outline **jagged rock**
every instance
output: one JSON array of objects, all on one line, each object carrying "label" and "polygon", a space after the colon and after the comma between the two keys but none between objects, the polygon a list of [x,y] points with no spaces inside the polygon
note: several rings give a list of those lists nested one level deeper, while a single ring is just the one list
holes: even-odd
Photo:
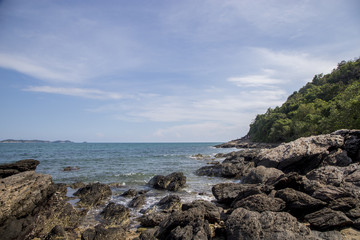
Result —
[{"label": "jagged rock", "polygon": [[274,198],[266,195],[267,194],[259,193],[261,194],[252,195],[242,199],[238,201],[234,201],[232,205],[233,208],[242,208],[253,211],[260,212],[270,211],[275,212],[279,212],[285,209],[285,203],[282,199],[278,198]]},{"label": "jagged rock", "polygon": [[24,159],[26,160],[21,160],[14,163],[0,165],[0,179],[8,177],[12,175],[17,174],[21,172],[28,171],[34,171],[36,168],[40,163],[38,160],[30,159]]},{"label": "jagged rock", "polygon": [[284,174],[282,171],[275,168],[267,168],[263,166],[258,166],[258,167],[251,169],[249,172],[242,180],[245,183],[255,184],[260,183],[265,184],[263,183],[271,184],[275,182],[278,178]]},{"label": "jagged rock", "polygon": [[334,210],[345,212],[358,207],[359,205],[359,201],[357,198],[351,197],[345,197],[343,198],[339,198],[335,199],[330,202],[329,203],[328,207]]},{"label": "jagged rock", "polygon": [[120,196],[127,197],[134,197],[139,193],[134,189],[130,189],[126,191]]},{"label": "jagged rock", "polygon": [[145,203],[145,199],[146,199],[145,195],[141,194],[143,195],[139,195],[134,198],[129,202],[128,206],[132,208],[141,208]]},{"label": "jagged rock", "polygon": [[328,184],[336,186],[340,186],[343,182],[344,180],[344,176],[343,172],[339,167],[333,166],[324,166],[326,167],[321,167],[317,169],[315,169],[309,172],[306,176],[308,179],[317,181],[323,184]]},{"label": "jagged rock", "polygon": [[158,204],[159,208],[165,211],[169,212],[174,210],[178,210],[181,209],[181,200],[179,196],[177,195],[168,195],[160,200]]},{"label": "jagged rock", "polygon": [[143,227],[153,227],[157,226],[163,221],[170,215],[170,213],[162,212],[153,212],[142,216],[137,219]]},{"label": "jagged rock", "polygon": [[89,184],[75,192],[74,195],[79,197],[81,199],[78,203],[79,206],[86,207],[96,206],[102,204],[106,199],[112,195],[112,192],[109,186],[105,184],[97,183],[91,183],[93,184]]},{"label": "jagged rock", "polygon": [[249,239],[297,239],[306,239],[311,237],[311,230],[304,225],[298,222],[296,218],[285,212],[271,212],[267,211],[262,213],[247,210],[243,208],[238,208],[234,210],[226,221],[226,232],[228,240]]},{"label": "jagged rock", "polygon": [[306,173],[314,169],[320,165],[324,156],[329,154],[329,150],[333,149],[340,148],[344,145],[344,139],[341,135],[329,134],[313,136],[310,137],[300,138],[291,142],[282,144],[276,148],[268,149],[262,149],[257,157],[256,162],[258,166],[272,167],[288,172],[293,171],[302,173]]},{"label": "jagged rock", "polygon": [[326,156],[321,164],[323,166],[331,165],[338,166],[347,166],[352,163],[352,159],[349,157],[348,156],[346,151],[341,149],[337,149],[337,150],[331,153],[327,156]]},{"label": "jagged rock", "polygon": [[255,166],[253,162],[246,162],[243,158],[241,159],[234,160],[231,162],[226,162],[226,160],[223,161],[223,163],[212,166],[206,166],[202,167],[195,172],[197,175],[202,176],[212,176],[228,178],[235,178],[233,177],[239,178],[243,176],[251,169]]},{"label": "jagged rock", "polygon": [[314,237],[315,238],[311,240],[342,240],[344,239],[342,235],[339,231],[334,231],[322,232],[313,230],[312,233],[312,234]]},{"label": "jagged rock", "polygon": [[352,193],[341,187],[337,187],[330,185],[323,185],[319,187],[310,195],[313,197],[321,200],[326,202],[330,202],[337,199],[342,198],[350,197],[354,198],[357,197],[352,194]]},{"label": "jagged rock", "polygon": [[351,226],[352,222],[345,214],[339,211],[335,211],[331,209],[327,208],[324,208],[316,212],[306,215],[305,218],[311,225],[312,228],[317,229],[323,231],[336,229],[348,226]]},{"label": "jagged rock", "polygon": [[191,208],[185,211],[176,211],[171,214],[168,218],[161,222],[158,229],[155,233],[155,237],[159,239],[209,239],[211,236],[211,232],[208,221],[204,219],[204,212],[202,212],[201,208]]},{"label": "jagged rock", "polygon": [[146,230],[142,232],[141,233],[139,237],[140,240],[157,240],[159,239],[155,237],[156,230],[157,231],[158,231],[158,227],[154,227],[156,228],[151,228]]},{"label": "jagged rock", "polygon": [[0,180],[0,225],[2,225],[7,219],[12,218],[20,218],[25,217],[31,213],[37,205],[45,201],[50,194],[52,193],[53,189],[51,188],[52,184],[52,179],[50,175],[47,175],[36,173],[33,171],[26,171]]},{"label": "jagged rock", "polygon": [[272,187],[268,186],[261,186],[254,184],[231,183],[230,183],[221,183],[213,186],[212,191],[213,194],[219,203],[222,203],[230,205],[234,200],[238,201],[248,196],[264,192],[264,193],[268,193],[271,191]]},{"label": "jagged rock", "polygon": [[297,191],[291,188],[286,188],[276,192],[275,197],[280,198],[286,202],[286,209],[293,215],[297,217],[300,217],[305,215],[305,214],[313,212],[318,210],[326,206],[328,204],[327,203],[320,200],[314,198],[302,192]]},{"label": "jagged rock", "polygon": [[94,227],[96,228],[90,228],[84,231],[81,236],[81,240],[110,240],[108,239],[124,240],[126,239],[125,230],[121,227],[113,227],[107,228],[102,225],[98,225]]},{"label": "jagged rock", "polygon": [[278,190],[286,188],[291,188],[304,193],[311,195],[316,189],[321,187],[321,184],[316,181],[312,181],[307,178],[304,176],[300,175],[297,173],[291,172],[293,173],[286,174],[281,177],[275,182],[273,186],[274,186],[275,190]]},{"label": "jagged rock", "polygon": [[119,204],[115,204],[114,202],[110,202],[104,209],[100,214],[103,218],[109,222],[109,223],[119,225],[126,226],[128,225],[130,221],[129,216],[130,218],[130,210],[123,205]]},{"label": "jagged rock", "polygon": [[165,189],[171,191],[177,191],[185,186],[186,182],[186,178],[182,172],[175,172],[166,176],[158,175],[154,176],[149,182],[148,184],[153,187],[159,189]]},{"label": "jagged rock", "polygon": [[219,223],[221,220],[221,214],[223,210],[221,207],[216,206],[212,203],[207,201],[201,200],[196,200],[190,203],[183,204],[182,209],[184,211],[194,208],[198,209],[204,213],[204,218],[210,223]]}]

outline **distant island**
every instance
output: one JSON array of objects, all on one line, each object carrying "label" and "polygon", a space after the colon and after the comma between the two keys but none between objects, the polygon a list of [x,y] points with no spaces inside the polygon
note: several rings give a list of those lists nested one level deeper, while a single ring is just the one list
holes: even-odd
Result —
[{"label": "distant island", "polygon": [[17,140],[11,139],[8,139],[0,141],[0,143],[73,143],[72,141],[66,140],[47,141],[45,140]]}]

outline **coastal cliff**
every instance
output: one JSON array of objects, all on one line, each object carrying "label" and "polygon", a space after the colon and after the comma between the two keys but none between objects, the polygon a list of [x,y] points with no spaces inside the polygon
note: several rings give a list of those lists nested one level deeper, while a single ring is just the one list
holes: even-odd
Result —
[{"label": "coastal cliff", "polygon": [[[166,191],[165,186],[179,186],[175,188],[169,188],[169,195],[147,209],[142,209],[147,195],[146,191],[138,192],[131,189],[123,193],[123,197],[130,198],[127,207],[110,201],[112,193],[108,185],[99,183],[71,185],[77,191],[71,196],[67,192],[71,187],[64,184],[56,184],[52,182],[51,176],[33,172],[38,162],[34,160],[21,161],[0,167],[4,171],[11,170],[12,174],[4,175],[1,180],[0,203],[0,235],[5,239],[84,239],[88,240],[115,239],[302,239],[349,239],[359,237],[360,223],[360,130],[341,130],[328,134],[302,138],[270,148],[259,148],[243,150],[226,154],[224,161],[197,169],[196,173],[200,175],[223,177],[225,182],[213,186],[212,191],[215,201],[196,200],[192,202],[182,202],[176,192],[186,184],[186,177],[181,173],[176,173],[165,176],[156,176],[147,183],[153,187],[164,184],[158,191]],[[92,226],[84,225],[89,212],[98,209],[97,224]],[[131,209],[135,209],[140,216],[131,216]],[[17,167],[25,163],[31,167],[27,168]],[[141,226],[134,229],[134,221]],[[12,169],[24,169],[17,172]]]}]

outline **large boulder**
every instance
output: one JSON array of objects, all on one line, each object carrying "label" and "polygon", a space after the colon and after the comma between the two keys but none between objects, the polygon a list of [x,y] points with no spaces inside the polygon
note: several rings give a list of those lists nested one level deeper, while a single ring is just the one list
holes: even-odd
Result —
[{"label": "large boulder", "polygon": [[49,195],[53,193],[52,184],[52,179],[50,175],[47,175],[36,173],[33,171],[26,171],[0,180],[0,226],[7,220],[12,218],[16,219],[17,218],[25,217],[31,213],[37,205],[41,204],[46,200]]},{"label": "large boulder", "polygon": [[336,134],[327,134],[301,138],[291,142],[282,144],[275,148],[269,149],[262,149],[256,159],[257,165],[268,167],[272,167],[285,171],[283,172],[297,171],[295,172],[305,173],[319,166],[322,162],[324,156],[327,156],[332,149],[341,148],[344,144],[344,137]]},{"label": "large boulder", "polygon": [[202,200],[196,200],[190,203],[183,204],[182,209],[184,211],[188,210],[193,208],[198,209],[204,213],[204,218],[210,223],[219,223],[221,220],[221,214],[223,210],[222,208],[217,206],[210,202]]},{"label": "large boulder", "polygon": [[261,193],[261,194],[252,195],[238,201],[234,201],[232,205],[233,208],[244,208],[248,210],[259,212],[263,212],[268,211],[277,212],[281,211],[285,209],[285,202],[281,199],[268,196],[265,194]]},{"label": "large boulder", "polygon": [[169,212],[176,210],[182,209],[181,208],[182,204],[181,202],[181,198],[177,195],[168,195],[160,200],[157,205],[158,205],[158,207],[164,211]]},{"label": "large boulder", "polygon": [[243,157],[242,157],[230,160],[227,159],[223,161],[223,163],[211,166],[206,166],[202,167],[195,172],[197,175],[202,176],[212,176],[228,178],[240,178],[248,173],[248,171],[254,167],[256,165],[252,162],[249,162],[245,161]]},{"label": "large boulder", "polygon": [[268,183],[266,184],[271,184],[275,182],[278,178],[284,174],[282,171],[275,168],[267,168],[263,166],[258,166],[258,167],[251,169],[249,172],[242,180],[244,183],[257,184],[259,183],[263,184]]},{"label": "large boulder", "polygon": [[326,206],[328,204],[318,199],[316,199],[302,192],[297,191],[291,188],[286,188],[276,192],[275,197],[280,198],[284,201],[286,202],[286,209],[293,215],[297,217],[300,217],[308,213],[310,213],[318,210]]},{"label": "large boulder", "polygon": [[119,225],[126,226],[129,224],[130,220],[130,210],[123,205],[121,204],[115,204],[114,202],[110,202],[104,209],[100,214],[108,223],[113,224]]},{"label": "large boulder", "polygon": [[142,216],[137,219],[143,227],[153,227],[157,226],[163,221],[170,215],[170,213],[164,212],[153,212]]},{"label": "large boulder", "polygon": [[307,239],[311,239],[311,230],[304,225],[298,222],[296,218],[285,212],[272,212],[268,211],[260,213],[241,208],[236,208],[231,214],[226,221],[226,234],[228,240],[237,240],[242,239],[246,240],[259,239]]},{"label": "large boulder", "polygon": [[186,176],[181,172],[175,172],[166,176],[158,175],[154,176],[148,183],[151,187],[158,189],[165,189],[171,191],[177,191],[185,186],[186,182]]},{"label": "large boulder", "polygon": [[251,195],[262,193],[268,193],[272,190],[270,186],[263,186],[255,184],[230,183],[221,183],[213,186],[212,191],[213,194],[219,203],[222,203],[230,205],[234,200],[238,201]]},{"label": "large boulder", "polygon": [[316,212],[306,215],[305,218],[310,224],[312,228],[317,229],[323,231],[337,229],[345,227],[350,226],[352,225],[352,221],[343,213],[339,211],[335,211],[331,209],[327,208],[324,208]]},{"label": "large boulder", "polygon": [[79,206],[83,207],[87,207],[96,206],[102,204],[108,198],[112,195],[112,192],[109,186],[105,184],[97,183],[91,183],[93,184],[89,184],[75,192],[74,195],[79,197],[81,199],[78,203]]},{"label": "large boulder", "polygon": [[0,178],[3,178],[26,171],[34,171],[36,168],[40,163],[38,160],[30,159],[24,159],[26,160],[21,160],[14,163],[0,165]]},{"label": "large boulder", "polygon": [[133,198],[128,204],[129,207],[134,208],[141,208],[146,202],[146,196],[144,194],[140,194],[142,195],[139,195]]}]

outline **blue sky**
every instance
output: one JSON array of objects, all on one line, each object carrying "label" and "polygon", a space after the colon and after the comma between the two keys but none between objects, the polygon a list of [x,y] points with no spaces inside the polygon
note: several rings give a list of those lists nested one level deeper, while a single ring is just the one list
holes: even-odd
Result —
[{"label": "blue sky", "polygon": [[150,0],[127,1],[123,0],[90,1],[70,0],[0,0],[0,138],[62,140],[102,142],[226,141],[241,137],[247,133],[249,125],[256,115],[265,112],[267,108],[281,105],[291,93],[313,79],[314,74],[329,73],[342,60],[349,60],[360,56],[360,0],[302,0],[296,1],[274,0],[184,0],[180,1]]}]

